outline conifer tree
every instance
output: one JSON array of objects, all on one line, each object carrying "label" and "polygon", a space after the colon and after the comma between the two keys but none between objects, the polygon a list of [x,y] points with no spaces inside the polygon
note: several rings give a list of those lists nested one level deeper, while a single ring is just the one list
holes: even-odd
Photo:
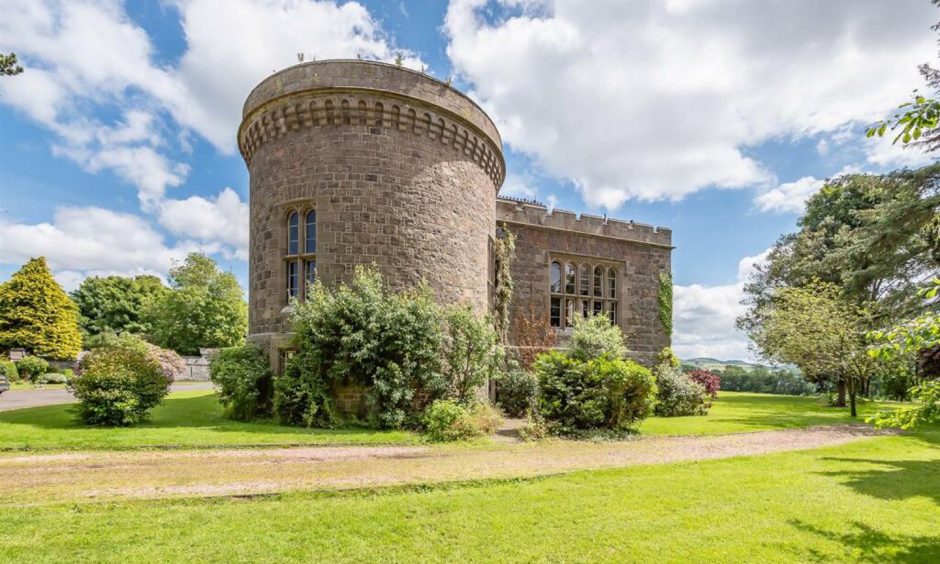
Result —
[{"label": "conifer tree", "polygon": [[56,359],[75,359],[81,348],[81,337],[79,332],[77,307],[52,276],[43,256],[30,260],[6,282],[0,285],[0,348],[22,348],[38,356]]}]

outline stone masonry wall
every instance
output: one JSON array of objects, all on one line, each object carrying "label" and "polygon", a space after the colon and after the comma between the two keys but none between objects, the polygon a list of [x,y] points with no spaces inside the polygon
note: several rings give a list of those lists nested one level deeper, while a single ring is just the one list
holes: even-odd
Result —
[{"label": "stone masonry wall", "polygon": [[[550,291],[549,272],[551,257],[581,257],[616,264],[618,268],[618,321],[623,329],[631,352],[638,361],[648,365],[654,362],[657,353],[671,344],[659,318],[658,292],[660,271],[671,272],[671,230],[627,222],[556,210],[550,214],[544,206],[499,199],[497,206],[497,224],[506,227],[516,235],[516,258],[512,267],[514,291],[510,314],[513,319],[534,313],[544,316],[544,322],[548,323]],[[561,330],[559,336],[563,343],[567,330]]]}]

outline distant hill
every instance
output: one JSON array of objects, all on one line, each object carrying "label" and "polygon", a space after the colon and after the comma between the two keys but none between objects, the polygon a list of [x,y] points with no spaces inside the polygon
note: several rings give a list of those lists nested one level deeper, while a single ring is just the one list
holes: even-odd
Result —
[{"label": "distant hill", "polygon": [[712,370],[719,370],[731,366],[737,366],[749,371],[764,365],[749,362],[741,360],[721,360],[705,357],[700,357],[689,359],[682,359],[681,362],[684,365],[691,365],[701,369]]}]

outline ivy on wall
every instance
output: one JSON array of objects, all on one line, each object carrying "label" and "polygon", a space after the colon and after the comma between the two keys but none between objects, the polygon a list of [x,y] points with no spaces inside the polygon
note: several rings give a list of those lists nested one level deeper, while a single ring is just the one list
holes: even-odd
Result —
[{"label": "ivy on wall", "polygon": [[673,300],[673,287],[671,275],[667,272],[661,271],[659,275],[659,288],[658,292],[659,312],[660,319],[667,336],[672,336]]},{"label": "ivy on wall", "polygon": [[495,279],[494,298],[494,322],[495,328],[502,342],[506,343],[508,339],[509,321],[509,310],[513,289],[513,282],[511,274],[511,265],[515,255],[515,235],[504,226],[497,230],[497,236],[494,242]]}]

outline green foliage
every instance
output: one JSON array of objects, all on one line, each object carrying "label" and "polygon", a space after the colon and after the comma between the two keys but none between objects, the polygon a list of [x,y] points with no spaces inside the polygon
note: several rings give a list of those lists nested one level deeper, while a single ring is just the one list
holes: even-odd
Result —
[{"label": "green foliage", "polygon": [[210,366],[211,380],[217,387],[220,402],[226,409],[230,417],[237,420],[250,421],[262,416],[271,415],[271,378],[268,362],[259,348],[249,345],[222,349],[211,359]]},{"label": "green foliage", "polygon": [[63,384],[67,383],[69,378],[65,374],[59,373],[47,373],[37,377],[34,382],[38,385],[55,384]]},{"label": "green foliage", "polygon": [[663,327],[667,336],[671,336],[673,329],[673,285],[671,273],[662,270],[659,275],[658,299],[659,309],[659,317]]},{"label": "green foliage", "polygon": [[166,379],[171,383],[186,371],[186,363],[176,352],[153,345],[137,335],[126,333],[119,335],[110,332],[106,332],[90,337],[86,343],[88,349],[92,350],[112,348],[121,348],[133,350],[147,355],[160,365],[161,371]]},{"label": "green foliage", "polygon": [[296,426],[329,428],[340,424],[340,416],[336,413],[328,384],[315,372],[309,369],[313,362],[304,358],[308,353],[300,353],[289,360],[282,373],[274,378],[274,387],[273,410],[282,424]]},{"label": "green foliage", "polygon": [[18,374],[25,379],[32,380],[49,371],[49,363],[45,360],[36,356],[27,356],[16,362],[16,369]]},{"label": "green foliage", "polygon": [[896,144],[899,140],[904,144],[919,140],[923,133],[936,129],[940,123],[940,100],[931,99],[919,94],[915,90],[911,101],[902,104],[897,108],[901,110],[908,108],[905,112],[896,113],[891,120],[884,120],[866,129],[866,137],[884,136],[889,128],[892,132],[901,128],[891,144]]},{"label": "green foliage", "polygon": [[606,316],[594,315],[587,318],[576,317],[575,328],[569,343],[570,354],[573,359],[584,362],[603,356],[616,359],[625,358],[627,353],[626,345],[622,330],[617,326],[613,325]]},{"label": "green foliage", "polygon": [[19,376],[15,363],[7,359],[0,359],[0,375],[7,377],[10,382],[14,382],[18,380]]},{"label": "green foliage", "polygon": [[123,426],[132,425],[143,420],[150,409],[160,404],[169,391],[169,383],[165,377],[158,362],[148,352],[129,347],[109,347],[91,351],[80,361],[80,376],[69,380],[69,387],[79,401],[79,416],[88,425]]},{"label": "green foliage", "polygon": [[0,76],[11,76],[21,74],[24,69],[19,63],[15,53],[4,54],[0,52]]},{"label": "green foliage", "polygon": [[442,342],[443,374],[448,384],[447,396],[453,398],[462,403],[468,404],[475,400],[479,388],[495,377],[503,359],[503,350],[499,342],[499,337],[488,319],[477,318],[470,306],[449,308],[444,314],[445,329]]},{"label": "green foliage", "polygon": [[710,407],[705,387],[694,381],[678,368],[667,364],[661,364],[655,368],[655,379],[657,387],[656,403],[654,411],[657,416],[665,417],[705,415]]},{"label": "green foliage", "polygon": [[[357,384],[365,387],[369,423],[380,428],[399,428],[420,416],[426,405],[445,394],[449,384],[442,373],[440,353],[443,337],[439,310],[426,287],[414,292],[393,293],[385,287],[377,271],[358,268],[351,284],[328,289],[317,282],[305,301],[296,305],[293,318],[295,341],[298,351],[296,358],[297,377],[290,377],[291,384],[276,385],[276,393],[290,390],[292,400],[276,400],[278,406],[289,406],[290,420],[301,414],[303,420],[312,422],[331,411],[325,399],[334,385]],[[302,405],[297,401],[324,402],[319,405]]]},{"label": "green foliage", "polygon": [[57,359],[75,359],[81,348],[81,336],[79,331],[77,307],[53,278],[44,258],[40,257],[29,261],[7,281],[0,285],[0,348],[23,348],[35,355]]},{"label": "green foliage", "polygon": [[507,227],[501,226],[498,230],[493,249],[495,274],[494,301],[494,325],[501,342],[507,343],[510,324],[509,309],[513,291],[513,281],[511,273],[511,266],[515,256],[515,236]]},{"label": "green foliage", "polygon": [[170,291],[165,293],[148,308],[144,318],[152,327],[152,335],[155,342],[163,347],[175,350],[181,354],[198,354],[199,348],[219,348],[240,345],[244,340],[247,328],[247,308],[242,291],[235,276],[230,272],[220,271],[212,259],[197,253],[191,253],[182,264],[177,265],[169,271]]},{"label": "green foliage", "polygon": [[426,410],[423,420],[427,436],[431,441],[442,442],[468,440],[493,434],[498,429],[500,422],[499,414],[490,406],[483,402],[477,402],[467,406],[453,400],[436,400]]},{"label": "green foliage", "polygon": [[681,362],[670,347],[665,347],[657,354],[657,365],[665,365],[672,368],[680,368]]},{"label": "green foliage", "polygon": [[144,317],[146,311],[169,291],[156,276],[142,275],[133,278],[114,276],[86,278],[82,283],[71,295],[78,307],[80,316],[80,326],[86,338],[104,333],[130,333],[149,334],[153,329]]},{"label": "green foliage", "polygon": [[496,403],[510,417],[522,417],[529,413],[536,405],[538,390],[538,379],[531,372],[524,370],[515,363],[510,363],[507,371],[499,379],[497,383]]},{"label": "green foliage", "polygon": [[717,372],[721,379],[721,388],[725,391],[752,392],[768,394],[807,395],[814,395],[817,387],[803,379],[801,375],[790,370],[770,370],[761,366],[748,371],[738,366],[729,366]]},{"label": "green foliage", "polygon": [[569,435],[591,430],[602,429],[621,431],[633,429],[644,418],[648,416],[652,408],[656,387],[649,370],[633,362],[616,358],[602,357],[584,361],[557,351],[552,351],[539,356],[535,364],[535,372],[538,378],[539,388],[538,410],[548,430],[555,434]]}]

